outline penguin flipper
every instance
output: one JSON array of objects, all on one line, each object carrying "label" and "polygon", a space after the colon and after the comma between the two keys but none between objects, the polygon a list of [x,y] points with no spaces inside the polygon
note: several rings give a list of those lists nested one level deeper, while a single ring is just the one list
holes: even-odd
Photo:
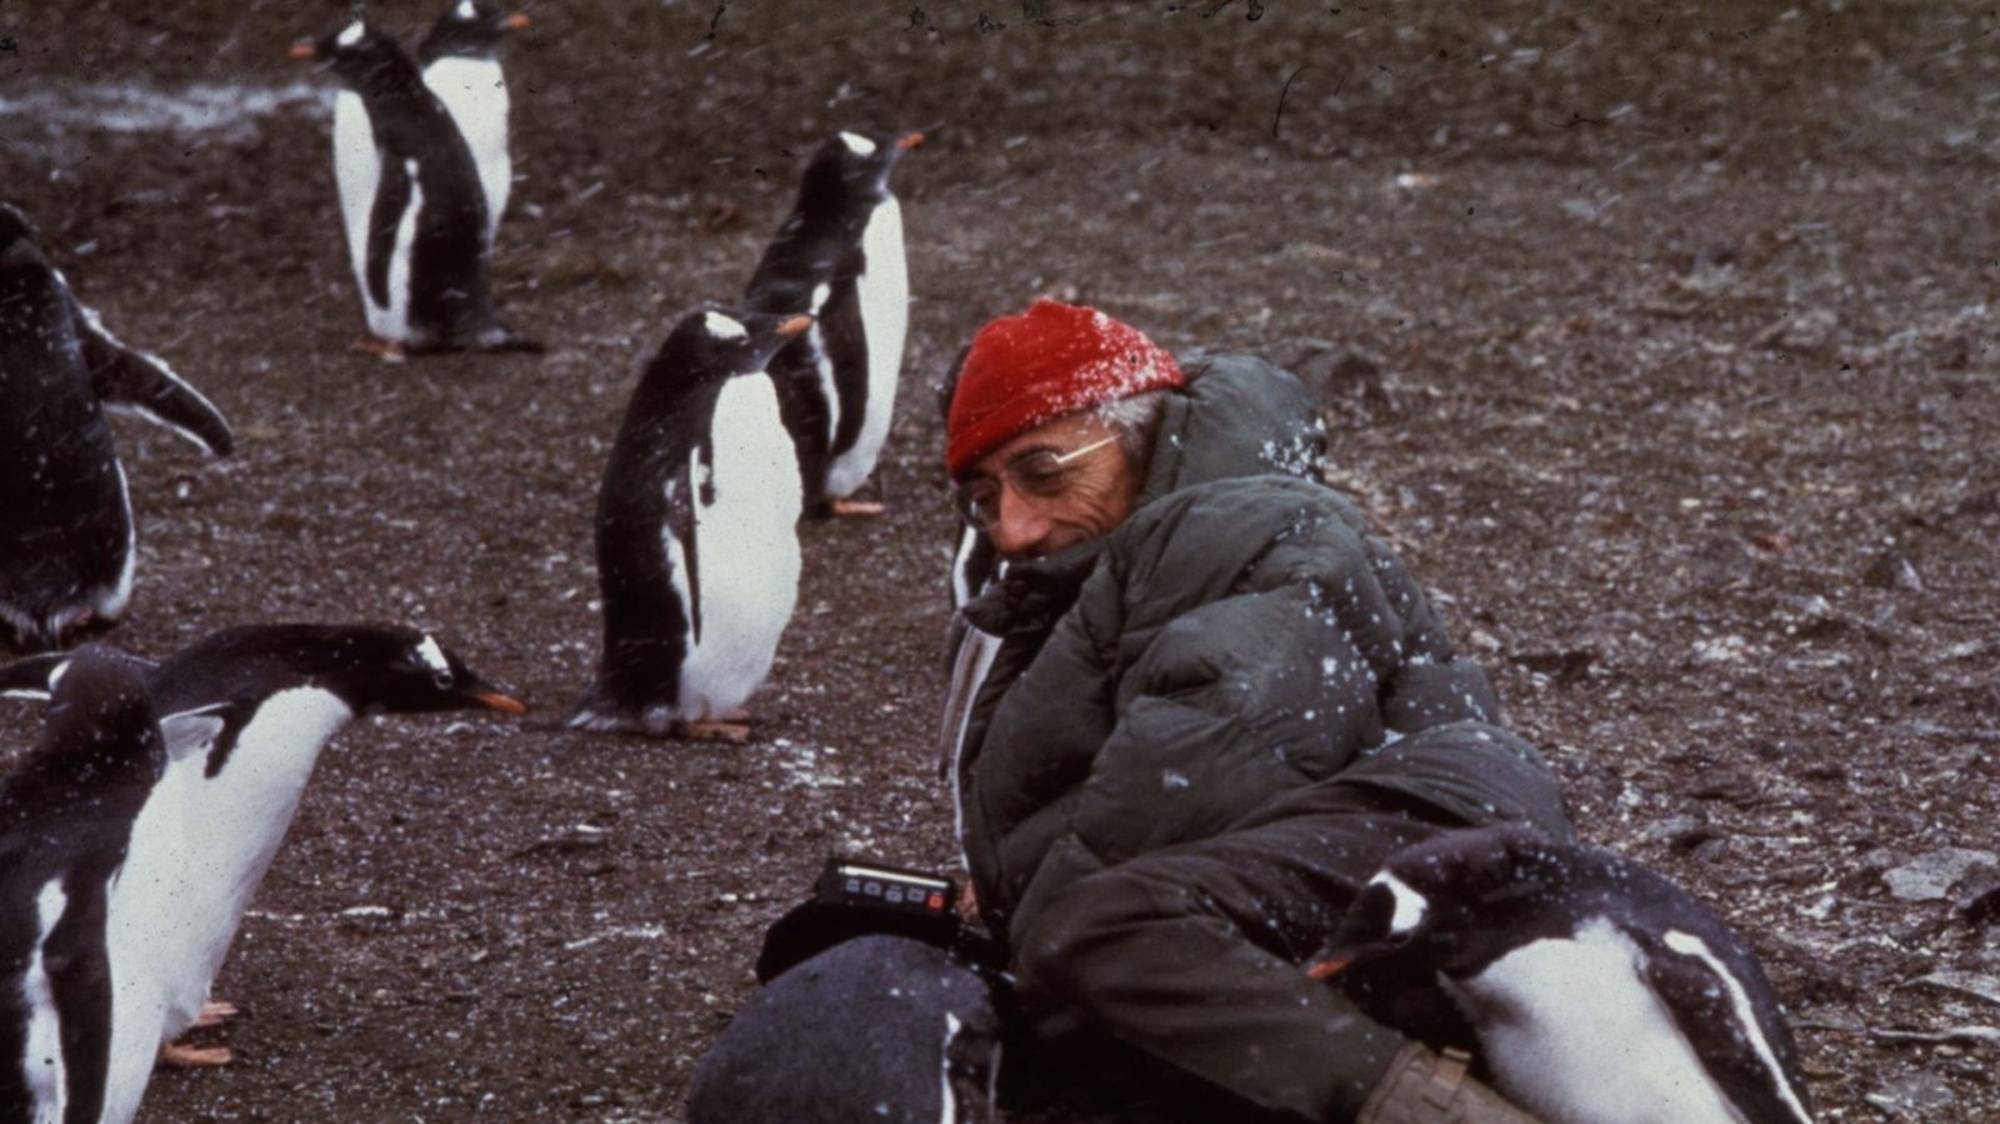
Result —
[{"label": "penguin flipper", "polygon": [[869,378],[868,347],[853,270],[858,270],[858,263],[843,262],[842,277],[833,284],[831,294],[820,310],[817,322],[834,375],[835,392],[838,396],[837,422],[829,444],[829,456],[837,456],[851,449],[858,439],[865,420]]},{"label": "penguin flipper", "polygon": [[1774,1010],[1776,1005],[1761,974],[1746,954],[1728,956],[1732,942],[1724,933],[1709,933],[1710,940],[1682,930],[1669,930],[1661,947],[1649,947],[1643,970],[1648,983],[1666,1005],[1680,1031],[1727,1099],[1750,1124],[1813,1124],[1810,1102],[1798,1069],[1795,1046],[1782,1022],[1767,1027],[1757,1016],[1757,1004],[1748,989],[1757,989]]},{"label": "penguin flipper", "polygon": [[[0,697],[44,701],[51,697],[56,683],[74,656],[74,652],[49,652],[21,658],[0,666]],[[145,675],[158,668],[158,663],[129,653],[115,652]],[[100,645],[101,651],[117,651]]]},{"label": "penguin flipper", "polygon": [[413,194],[413,181],[405,162],[387,151],[378,148],[380,171],[369,219],[365,259],[368,298],[378,308],[390,307],[389,276],[398,231]]},{"label": "penguin flipper", "polygon": [[686,607],[691,645],[699,645],[702,632],[701,596],[698,555],[698,506],[713,503],[712,469],[712,445],[703,441],[691,453],[684,478],[669,481],[665,490],[665,529],[679,549],[668,560],[669,569],[678,566],[686,584]]},{"label": "penguin flipper", "polygon": [[129,348],[110,334],[94,311],[78,304],[83,330],[79,333],[86,362],[90,370],[94,393],[106,408],[119,413],[132,414],[168,428],[202,447],[210,456],[228,456],[234,449],[233,432],[217,408],[204,396],[176,374],[159,357]]}]

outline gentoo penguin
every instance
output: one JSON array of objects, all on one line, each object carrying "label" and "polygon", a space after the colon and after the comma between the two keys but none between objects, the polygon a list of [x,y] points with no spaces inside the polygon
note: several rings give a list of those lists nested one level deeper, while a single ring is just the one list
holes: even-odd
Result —
[{"label": "gentoo penguin", "polygon": [[334,162],[350,256],[370,332],[383,343],[374,347],[386,358],[400,358],[404,350],[539,350],[536,344],[512,333],[494,311],[487,277],[488,215],[473,151],[443,103],[424,84],[416,63],[394,39],[357,18],[336,34],[292,46],[292,58],[325,60],[344,86],[335,101]]},{"label": "gentoo penguin", "polygon": [[1001,1060],[1002,1021],[987,979],[939,947],[898,936],[870,935],[848,940],[785,971],[749,999],[696,1067],[687,1103],[688,1124],[849,1124],[856,1121],[914,1124],[989,1121],[993,1085]]},{"label": "gentoo penguin", "polygon": [[809,328],[810,319],[707,309],[683,317],[660,346],[633,394],[602,479],[596,517],[596,547],[604,626],[604,652],[598,677],[569,720],[574,728],[746,740],[738,709],[763,680],[794,606],[802,561],[795,526],[801,512],[801,487],[795,456],[766,367],[774,351]]},{"label": "gentoo penguin", "polygon": [[71,657],[38,747],[0,779],[0,1120],[28,1122],[120,1122],[130,1118],[106,1111],[114,1079],[115,997],[122,966],[108,947],[110,903],[140,810],[166,763],[162,737],[138,669],[89,645]]},{"label": "gentoo penguin", "polygon": [[109,333],[94,312],[77,302],[61,273],[46,258],[28,218],[11,206],[0,204],[0,629],[14,646],[31,651],[61,646],[72,631],[90,622],[114,622],[126,609],[132,589],[136,545],[126,480],[104,412],[131,412],[167,426],[219,457],[234,448],[229,427],[216,408],[154,356],[128,348]]},{"label": "gentoo penguin", "polygon": [[520,13],[503,16],[492,0],[454,0],[420,43],[417,54],[424,84],[443,103],[469,147],[477,168],[486,208],[486,245],[490,250],[511,189],[512,166],[508,148],[509,97],[497,52],[505,33],[529,26],[529,17]]},{"label": "gentoo penguin", "polygon": [[[320,751],[351,719],[360,714],[482,709],[521,714],[524,705],[481,679],[432,636],[409,628],[354,625],[281,624],[238,627],[215,633],[156,665],[142,664],[166,740],[168,764],[132,828],[130,856],[111,899],[111,960],[144,967],[119,980],[114,1074],[136,1075],[150,1070],[156,1055],[173,1065],[215,1065],[228,1061],[227,1050],[198,1050],[171,1042],[202,1016],[211,981],[226,956],[238,924],[283,840]],[[74,666],[58,654],[0,667],[0,694],[18,698],[66,685]],[[134,1108],[143,1076],[113,1087],[130,1089]]]},{"label": "gentoo penguin", "polygon": [[889,428],[906,334],[909,294],[900,204],[888,187],[888,177],[902,153],[922,142],[919,132],[892,138],[843,131],[821,145],[808,164],[797,202],[756,268],[745,295],[745,308],[774,315],[809,313],[816,319],[810,333],[782,350],[770,370],[780,387],[786,422],[796,441],[809,511],[815,514],[874,515],[883,505],[848,499],[872,473]]},{"label": "gentoo penguin", "polygon": [[1811,1112],[1790,1033],[1766,976],[1748,950],[1711,910],[1654,872],[1605,851],[1552,843],[1522,825],[1448,832],[1395,852],[1355,899],[1323,959],[1308,970],[1320,978],[1373,967],[1429,971],[1471,1026],[1502,1093],[1548,1124],[1811,1124]]}]

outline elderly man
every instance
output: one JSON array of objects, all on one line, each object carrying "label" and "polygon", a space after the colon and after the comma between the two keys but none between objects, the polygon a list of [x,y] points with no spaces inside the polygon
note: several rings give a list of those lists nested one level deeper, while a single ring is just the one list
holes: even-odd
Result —
[{"label": "elderly man", "polygon": [[1008,950],[1022,1015],[1043,1039],[1107,1038],[1286,1119],[1379,1122],[1528,1120],[1445,1057],[1378,1022],[1349,996],[1308,979],[1300,967],[1389,851],[1445,829],[1523,818],[1559,839],[1570,833],[1553,780],[1532,747],[1493,725],[1498,708],[1481,668],[1455,658],[1442,624],[1403,565],[1349,504],[1315,477],[1323,437],[1314,402],[1293,377],[1251,356],[1211,355],[1179,363],[1136,330],[1091,309],[1045,301],[982,328],[964,356],[948,414],[947,462],[961,515],[986,535],[1002,564],[969,601],[946,725],[962,842],[979,914]]}]

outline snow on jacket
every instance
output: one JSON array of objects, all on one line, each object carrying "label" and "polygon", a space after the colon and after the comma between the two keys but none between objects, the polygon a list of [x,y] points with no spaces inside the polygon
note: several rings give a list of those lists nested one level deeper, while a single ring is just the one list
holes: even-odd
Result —
[{"label": "snow on jacket", "polygon": [[1498,706],[1478,665],[1454,659],[1449,639],[1408,571],[1348,501],[1316,479],[1324,434],[1311,398],[1293,376],[1251,356],[1210,354],[1183,362],[1191,382],[1168,399],[1136,510],[1112,532],[1046,558],[1015,564],[962,610],[969,623],[999,642],[966,717],[955,768],[962,843],[982,909],[996,934],[1022,934],[1047,896],[1084,876],[1152,850],[1215,836],[1289,792],[1336,773],[1387,737],[1465,718],[1498,719]]}]

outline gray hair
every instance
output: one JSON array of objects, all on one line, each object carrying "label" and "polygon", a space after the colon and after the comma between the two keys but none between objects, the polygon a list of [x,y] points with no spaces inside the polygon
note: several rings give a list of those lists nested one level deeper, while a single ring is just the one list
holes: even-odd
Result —
[{"label": "gray hair", "polygon": [[1097,419],[1116,429],[1119,447],[1131,468],[1143,475],[1147,468],[1168,397],[1173,391],[1169,388],[1160,388],[1139,393],[1095,407],[1092,412]]}]

